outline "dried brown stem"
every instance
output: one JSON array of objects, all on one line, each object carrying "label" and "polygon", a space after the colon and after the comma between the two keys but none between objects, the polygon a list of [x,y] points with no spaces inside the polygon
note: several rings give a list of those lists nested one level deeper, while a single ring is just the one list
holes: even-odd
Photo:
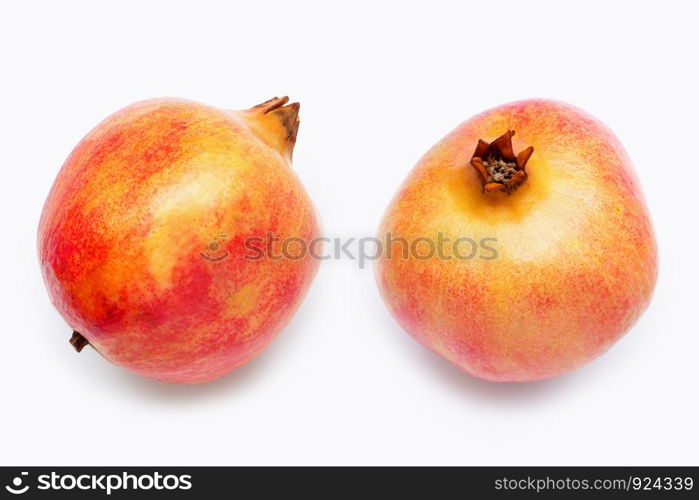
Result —
[{"label": "dried brown stem", "polygon": [[88,340],[84,337],[77,331],[74,331],[70,340],[70,343],[78,353],[81,352],[84,347],[89,344]]}]

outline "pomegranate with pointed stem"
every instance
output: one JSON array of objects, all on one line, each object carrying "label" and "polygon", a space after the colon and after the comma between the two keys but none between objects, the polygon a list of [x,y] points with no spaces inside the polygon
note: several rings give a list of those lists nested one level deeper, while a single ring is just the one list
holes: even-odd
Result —
[{"label": "pomegranate with pointed stem", "polygon": [[218,378],[256,356],[289,321],[314,277],[318,262],[312,258],[280,259],[249,251],[245,241],[271,233],[281,240],[292,237],[307,242],[318,236],[318,225],[309,197],[291,168],[291,158],[298,128],[298,103],[290,104],[286,98],[275,98],[246,111],[227,111],[180,99],[159,99],[136,103],[115,113],[92,130],[75,148],[63,166],[48,196],[39,225],[38,248],[43,275],[52,301],[74,332],[71,342],[78,351],[88,344],[109,360],[146,377],[174,383],[198,383]]},{"label": "pomegranate with pointed stem", "polygon": [[[387,210],[380,228],[380,238],[392,242],[377,266],[377,280],[385,302],[400,324],[418,341],[471,374],[492,381],[528,381],[556,376],[581,366],[605,351],[629,329],[649,304],[657,275],[656,243],[641,189],[630,159],[613,133],[595,118],[565,103],[538,99],[505,104],[469,119],[438,143],[419,161]],[[412,252],[404,259],[400,244],[423,239],[452,243],[430,257]],[[495,252],[463,252],[455,243],[466,239],[486,243]]]}]

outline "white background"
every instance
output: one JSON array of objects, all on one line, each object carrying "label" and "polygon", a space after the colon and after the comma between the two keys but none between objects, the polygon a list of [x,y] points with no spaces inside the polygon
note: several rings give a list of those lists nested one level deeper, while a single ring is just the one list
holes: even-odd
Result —
[{"label": "white background", "polygon": [[[399,2],[227,2],[17,2],[0,10],[1,264],[2,343],[0,347],[0,463],[15,464],[698,464],[698,328],[697,161],[698,103],[696,4],[667,1],[646,5],[640,2],[430,2]],[[420,155],[460,122],[487,108],[523,97],[550,97],[568,101],[599,117],[617,133],[636,165],[652,212],[660,247],[660,277],[653,303],[632,331],[600,359],[567,376],[541,383],[497,385],[472,379],[414,342],[390,317],[379,296],[370,267],[362,270],[349,259],[324,262],[307,298],[288,328],[259,358],[221,380],[202,386],[170,386],[142,379],[106,362],[90,348],[77,355],[67,342],[71,332],[48,301],[37,263],[34,237],[42,205],[60,165],[80,138],[105,116],[134,101],[157,96],[178,96],[237,110],[285,93],[302,103],[302,123],[293,163],[321,214],[326,237],[372,236],[392,195]]]}]

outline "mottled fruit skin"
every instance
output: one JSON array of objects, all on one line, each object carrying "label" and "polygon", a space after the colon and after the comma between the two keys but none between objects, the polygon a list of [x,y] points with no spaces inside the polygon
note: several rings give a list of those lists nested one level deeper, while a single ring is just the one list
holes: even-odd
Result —
[{"label": "mottled fruit skin", "polygon": [[104,358],[146,377],[172,383],[200,383],[218,378],[257,355],[288,322],[305,294],[318,266],[312,258],[274,260],[267,255],[262,258],[245,247],[245,238],[273,233],[277,238],[296,237],[309,241],[320,234],[311,201],[290,166],[299,106],[277,98],[247,111],[227,111],[179,99],[159,99],[132,104],[106,119],[81,141],[64,164],[46,201],[38,232],[38,253],[50,298],[70,327],[83,335]]},{"label": "mottled fruit skin", "polygon": [[[613,133],[595,118],[565,103],[538,99],[510,103],[485,112],[466,121],[432,148],[418,163],[393,200],[380,226],[380,238],[387,233],[413,241],[421,236],[437,240],[439,231],[446,238],[470,237],[480,244],[482,238],[496,238],[484,244],[497,250],[497,258],[481,247],[474,258],[458,259],[450,250],[441,258],[401,258],[397,247],[389,259],[386,255],[377,263],[377,281],[385,301],[395,318],[416,340],[476,377],[492,381],[529,381],[556,376],[574,369],[603,353],[631,327],[649,304],[657,276],[656,244],[649,215],[630,159]],[[511,129],[516,132],[513,140],[515,153],[531,145],[535,149],[527,165],[528,180],[513,193],[484,193],[476,172],[468,165],[480,137],[489,142]],[[470,246],[458,251],[458,255],[470,256]]]}]

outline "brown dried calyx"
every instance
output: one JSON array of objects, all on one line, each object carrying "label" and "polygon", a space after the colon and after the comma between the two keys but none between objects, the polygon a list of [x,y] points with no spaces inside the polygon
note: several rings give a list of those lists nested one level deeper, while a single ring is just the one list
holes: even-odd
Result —
[{"label": "brown dried calyx", "polygon": [[283,97],[275,97],[253,107],[250,111],[258,113],[262,115],[273,116],[277,119],[279,124],[283,127],[285,139],[290,155],[293,150],[296,140],[300,123],[299,116],[300,105],[297,101],[288,105],[289,99],[288,95]]},{"label": "brown dried calyx", "polygon": [[512,146],[512,137],[516,132],[509,130],[489,144],[480,138],[470,163],[478,173],[485,193],[497,191],[503,191],[509,194],[526,181],[527,177],[525,167],[534,150],[531,146],[515,155]]}]

